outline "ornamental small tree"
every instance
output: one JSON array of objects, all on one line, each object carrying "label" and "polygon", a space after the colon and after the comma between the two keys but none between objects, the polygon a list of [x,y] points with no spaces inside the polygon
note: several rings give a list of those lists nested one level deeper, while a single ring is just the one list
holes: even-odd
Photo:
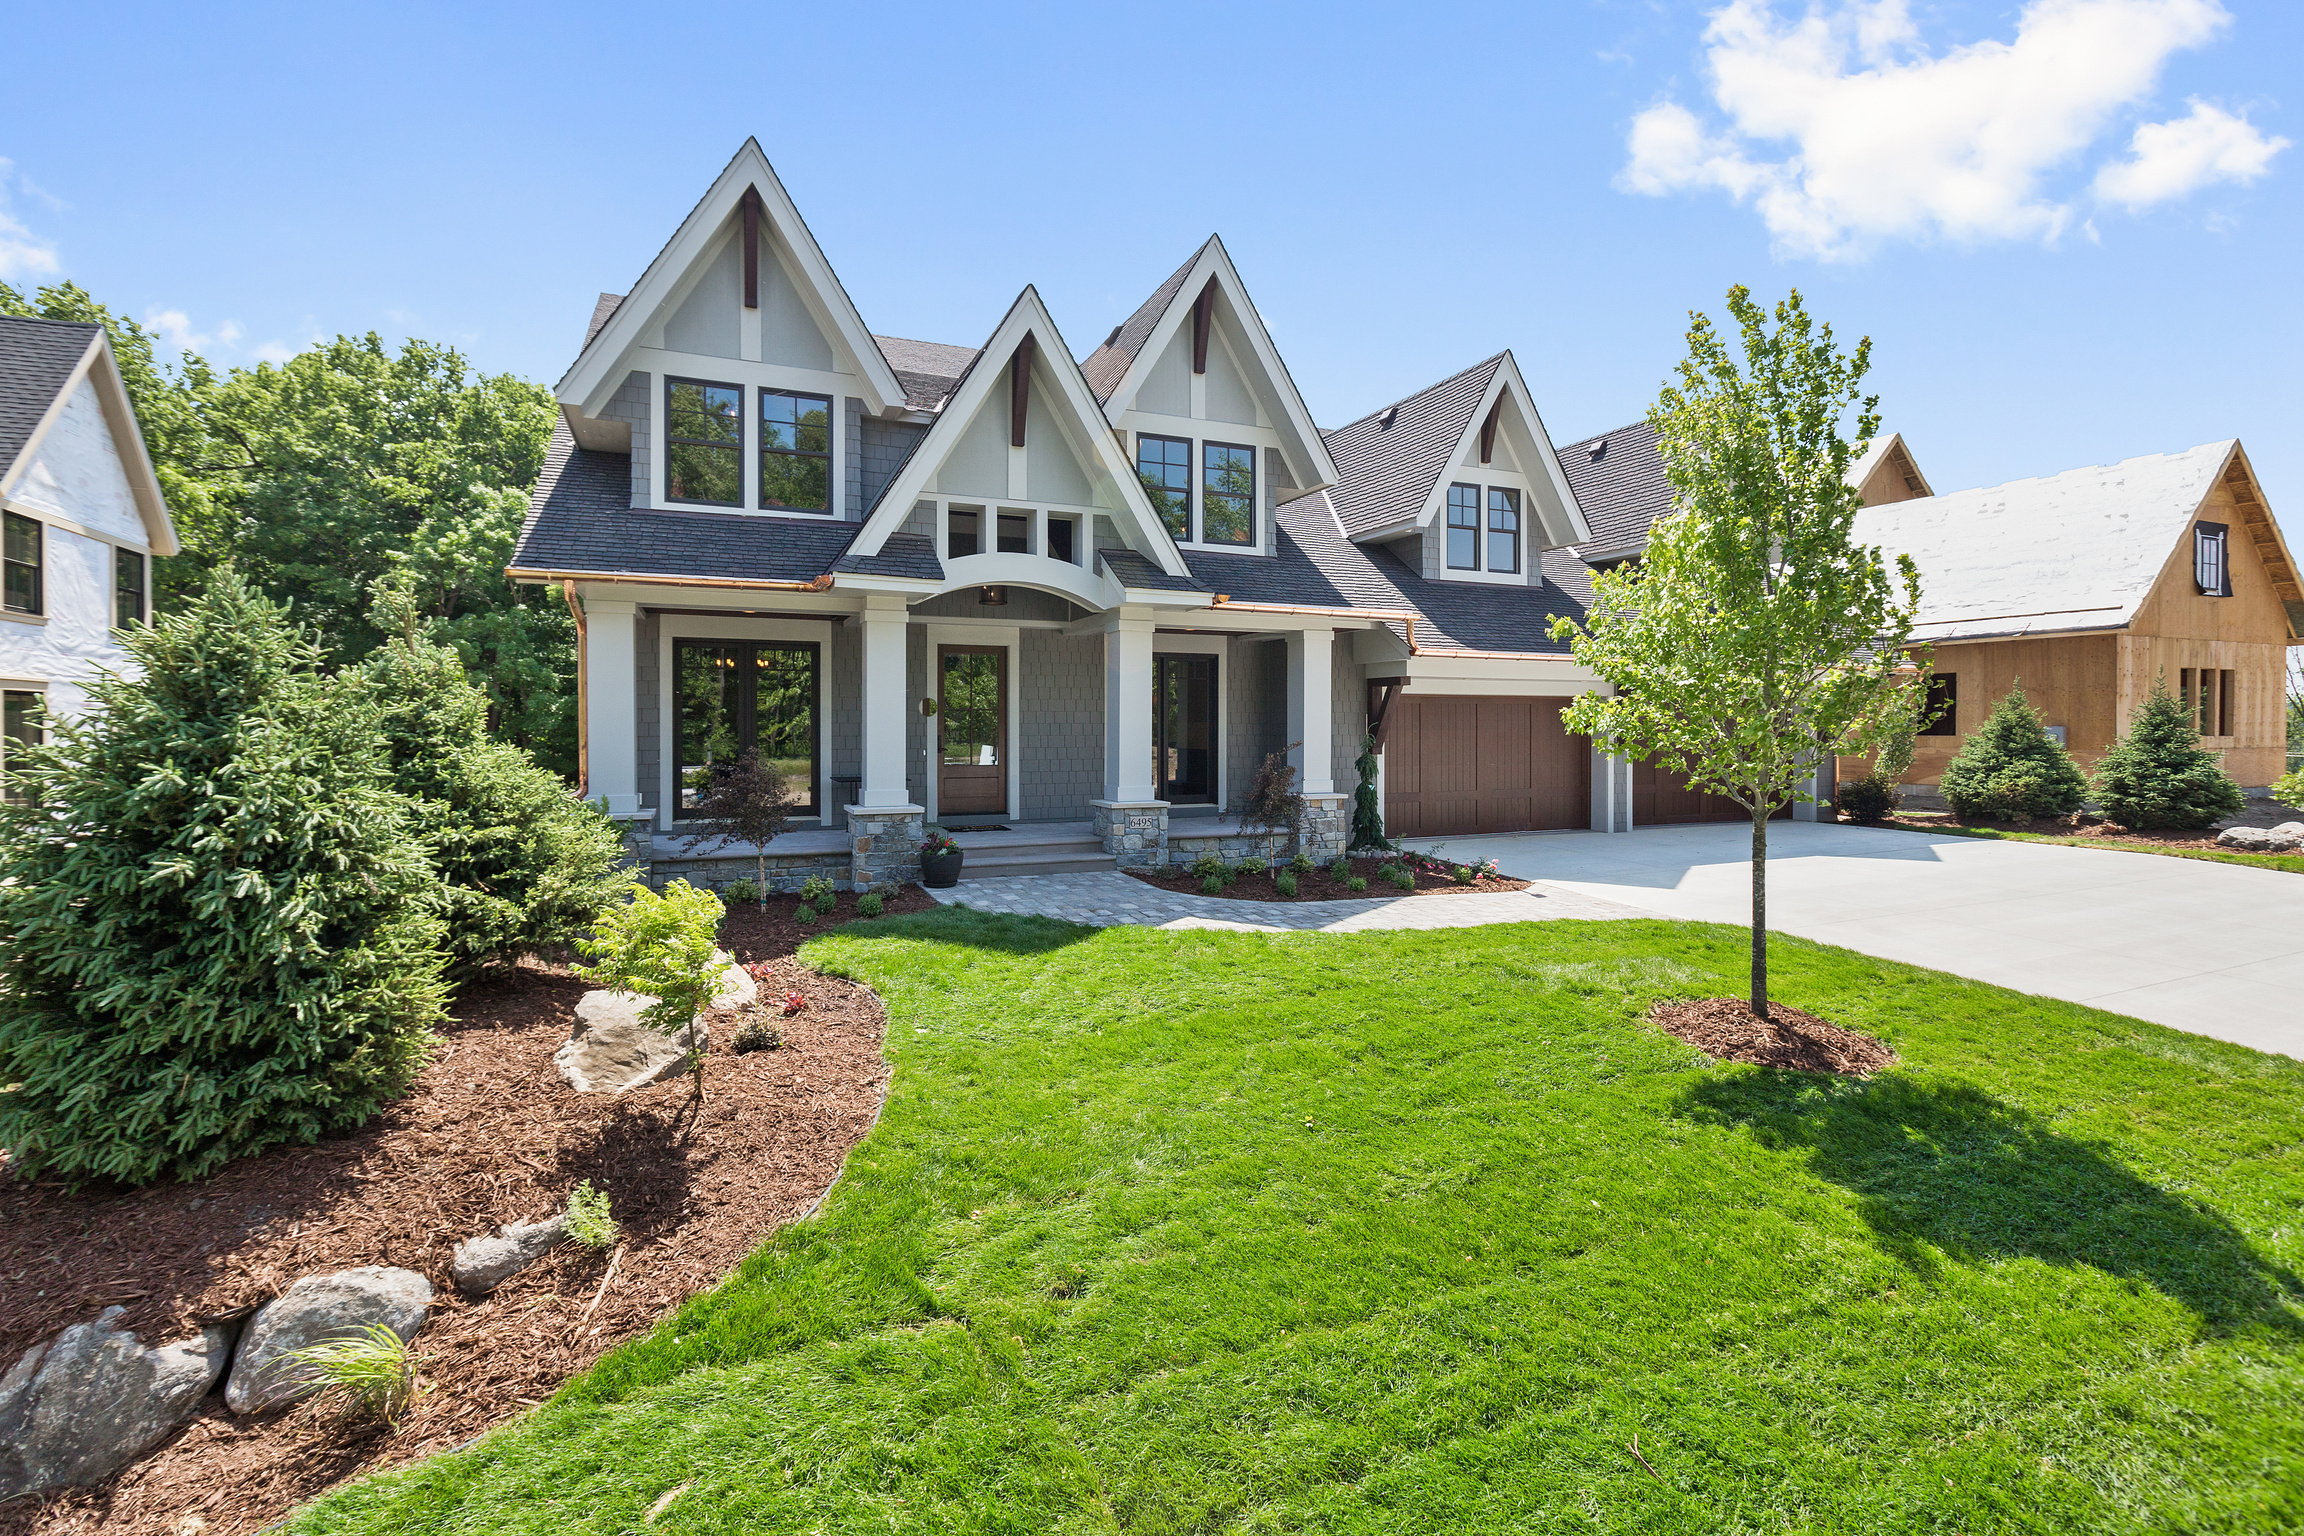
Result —
[{"label": "ornamental small tree", "polygon": [[1926,685],[1900,687],[1886,707],[1886,723],[1876,751],[1871,774],[1840,784],[1836,798],[1838,810],[1860,824],[1876,825],[1885,821],[1901,807],[1903,775],[1909,771],[1914,757]]},{"label": "ornamental small tree", "polygon": [[1386,835],[1378,786],[1379,763],[1376,753],[1374,732],[1364,735],[1362,752],[1354,764],[1359,779],[1354,796],[1352,820],[1347,845],[1349,851],[1392,852],[1394,845]]},{"label": "ornamental small tree", "polygon": [[1300,841],[1302,823],[1308,809],[1304,796],[1296,790],[1297,769],[1287,761],[1287,749],[1266,755],[1255,772],[1243,797],[1240,819],[1243,829],[1258,827],[1287,834],[1292,853]]},{"label": "ornamental small tree", "polygon": [[2243,790],[2222,768],[2216,755],[2201,747],[2195,720],[2162,681],[2140,707],[2126,735],[2099,761],[2089,783],[2092,797],[2109,820],[2133,829],[2204,829],[2220,818],[2237,814],[2246,805]]},{"label": "ornamental small tree", "polygon": [[400,633],[373,652],[361,667],[376,702],[395,786],[423,804],[423,821],[441,881],[446,946],[453,972],[465,973],[571,943],[618,899],[626,885],[620,832],[602,812],[576,798],[556,775],[538,766],[521,748],[490,738],[487,696],[471,682],[456,651],[420,637],[421,617],[388,589],[379,593],[379,607],[396,613]]},{"label": "ornamental small tree", "polygon": [[1804,791],[1828,745],[1869,753],[1886,731],[1911,637],[1920,579],[1911,562],[1855,542],[1852,525],[1861,504],[1848,471],[1878,427],[1876,400],[1859,392],[1870,362],[1868,340],[1846,355],[1792,294],[1769,314],[1739,285],[1727,294],[1742,357],[1702,314],[1693,315],[1686,358],[1650,413],[1678,510],[1654,526],[1642,562],[1595,576],[1593,601],[1583,623],[1564,615],[1551,626],[1582,664],[1614,684],[1614,696],[1585,693],[1565,713],[1566,724],[1627,756],[1653,761],[1737,802],[1751,818],[1751,1010],[1767,1018],[1766,867],[1768,816]]},{"label": "ornamental small tree", "polygon": [[[651,1027],[676,1036],[692,1027],[717,993],[727,960],[717,949],[717,934],[725,910],[717,894],[675,879],[660,894],[637,882],[630,887],[630,902],[602,913],[591,936],[577,940],[575,948],[586,962],[574,966],[575,975],[599,987],[646,995],[655,999],[641,1014]],[[692,1035],[691,1063],[696,1096],[702,1097],[704,1040]]]},{"label": "ornamental small tree", "polygon": [[2087,792],[2086,780],[2063,745],[2050,736],[2019,685],[1997,703],[1980,729],[1971,735],[1943,770],[1939,788],[1955,814],[1963,820],[2017,820],[2068,815],[2081,809]]},{"label": "ornamental small tree", "polygon": [[314,641],[227,569],[192,606],[122,635],[141,675],[96,680],[94,712],[56,724],[53,744],[23,751],[16,786],[25,799],[0,810],[0,1085],[0,1141],[16,1174],[131,1183],[202,1177],[236,1156],[350,1130],[406,1089],[421,1066],[445,997],[436,883],[411,803],[389,786],[376,710],[363,679],[321,676]]},{"label": "ornamental small tree", "polygon": [[689,814],[699,833],[688,842],[689,849],[748,842],[754,846],[756,870],[755,891],[760,908],[766,908],[765,849],[770,841],[790,828],[791,793],[782,773],[753,749],[733,761],[714,766],[707,788]]}]

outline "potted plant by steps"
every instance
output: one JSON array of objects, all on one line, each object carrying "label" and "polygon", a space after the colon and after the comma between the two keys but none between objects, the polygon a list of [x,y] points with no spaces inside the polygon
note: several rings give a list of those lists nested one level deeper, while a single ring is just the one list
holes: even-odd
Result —
[{"label": "potted plant by steps", "polygon": [[943,829],[930,827],[921,845],[922,884],[931,888],[950,888],[958,883],[963,861],[963,851]]}]

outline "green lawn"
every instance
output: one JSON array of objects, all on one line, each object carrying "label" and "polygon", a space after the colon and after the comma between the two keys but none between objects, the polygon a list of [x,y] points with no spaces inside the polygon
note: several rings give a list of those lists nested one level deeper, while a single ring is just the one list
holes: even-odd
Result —
[{"label": "green lawn", "polygon": [[1654,998],[1733,991],[1743,931],[1657,922],[1568,923],[1344,936],[1089,929],[947,911],[840,929],[807,952],[889,998],[893,1096],[823,1215],[772,1240],[727,1284],[476,1447],[342,1492],[298,1518],[299,1532],[1643,1532],[2260,1532],[2304,1525],[2304,1064],[1788,938],[1776,941],[1782,999],[1892,1040],[1904,1064],[1869,1084],[1717,1066],[1640,1021]]}]

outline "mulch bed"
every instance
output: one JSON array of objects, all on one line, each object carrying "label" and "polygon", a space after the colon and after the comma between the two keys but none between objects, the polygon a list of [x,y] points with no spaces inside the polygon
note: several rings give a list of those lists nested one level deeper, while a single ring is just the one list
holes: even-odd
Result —
[{"label": "mulch bed", "polygon": [[1886,1068],[1897,1059],[1892,1047],[1870,1035],[1830,1023],[1808,1012],[1772,1001],[1767,1020],[1754,1015],[1745,999],[1713,998],[1658,1004],[1648,1015],[1654,1024],[1715,1058],[1774,1068],[1861,1077]]},{"label": "mulch bed", "polygon": [[[1445,870],[1455,867],[1438,861],[1431,868],[1412,861],[1407,866],[1417,881],[1412,892],[1375,877],[1378,869],[1394,861],[1388,857],[1357,857],[1352,860],[1353,873],[1368,880],[1367,888],[1358,892],[1329,875],[1327,864],[1318,865],[1312,873],[1299,876],[1298,892],[1293,898],[1279,892],[1272,873],[1236,876],[1219,894],[1227,898],[1274,902],[1361,899],[1435,895],[1488,894],[1526,890],[1530,881],[1485,874],[1468,884],[1457,883]],[[1202,895],[1202,878],[1179,866],[1161,870],[1128,870],[1136,878],[1165,890]]]},{"label": "mulch bed", "polygon": [[[886,1082],[881,1004],[867,989],[808,970],[790,956],[799,941],[853,915],[849,897],[834,916],[807,928],[794,921],[792,897],[732,913],[722,940],[740,960],[771,964],[756,1007],[784,1032],[782,1049],[730,1054],[742,1010],[716,1012],[702,1104],[684,1077],[619,1096],[574,1094],[551,1065],[585,985],[557,966],[535,963],[466,988],[414,1093],[352,1136],[248,1157],[200,1183],[78,1195],[0,1177],[0,1368],[25,1347],[114,1303],[147,1344],[183,1337],[201,1320],[245,1314],[301,1275],[375,1263],[420,1269],[433,1280],[436,1303],[415,1343],[426,1392],[396,1430],[353,1422],[311,1401],[266,1418],[236,1419],[214,1394],[182,1435],[109,1483],[0,1505],[0,1536],[235,1536],[261,1528],[338,1481],[455,1446],[548,1396],[560,1383],[725,1276],[775,1228],[812,1210],[877,1114]],[[567,1243],[484,1299],[466,1303],[448,1280],[452,1245],[506,1221],[538,1219],[561,1206],[571,1185],[588,1178],[609,1195],[625,1239],[611,1276],[611,1256]],[[935,905],[912,888],[887,903],[891,913]],[[787,990],[800,990],[808,1006],[788,1019],[779,1007]]]},{"label": "mulch bed", "polygon": [[2111,822],[2093,821],[2077,824],[2062,817],[2019,821],[1963,823],[1944,813],[1906,813],[1889,818],[1885,825],[1910,830],[1940,832],[1958,830],[2019,833],[2098,840],[2112,847],[2133,846],[2145,849],[2177,849],[2240,852],[2216,841],[2215,833],[2189,830],[2132,830]]}]

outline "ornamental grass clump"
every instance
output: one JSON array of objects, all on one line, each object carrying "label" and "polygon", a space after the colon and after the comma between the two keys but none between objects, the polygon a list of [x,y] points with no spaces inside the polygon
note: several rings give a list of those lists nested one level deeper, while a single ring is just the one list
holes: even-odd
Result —
[{"label": "ornamental grass clump", "polygon": [[317,1377],[323,1397],[335,1397],[390,1424],[398,1420],[414,1400],[417,1389],[415,1359],[406,1342],[388,1325],[371,1322],[310,1346],[287,1352],[281,1359]]},{"label": "ornamental grass clump", "polygon": [[1282,898],[1294,899],[1300,890],[1298,877],[1293,871],[1283,870],[1274,877],[1275,889]]},{"label": "ornamental grass clump", "polygon": [[2034,819],[2067,816],[2082,808],[2088,784],[2062,744],[2052,738],[2018,686],[1995,706],[1982,726],[1944,768],[1939,788],[1956,815],[1965,821]]},{"label": "ornamental grass clump", "polygon": [[122,633],[138,676],[101,675],[88,686],[99,708],[55,725],[53,744],[11,752],[18,801],[0,808],[0,1086],[0,1141],[17,1176],[132,1183],[203,1177],[237,1156],[353,1130],[412,1084],[444,1007],[441,899],[415,805],[392,786],[373,688],[361,675],[322,676],[314,641],[228,570],[191,607]]},{"label": "ornamental grass clump", "polygon": [[2202,747],[2195,717],[2162,683],[2139,708],[2127,734],[2098,762],[2090,783],[2092,797],[2107,819],[2132,829],[2203,829],[2244,809],[2246,799],[2239,785],[2223,771],[2218,756]]}]

